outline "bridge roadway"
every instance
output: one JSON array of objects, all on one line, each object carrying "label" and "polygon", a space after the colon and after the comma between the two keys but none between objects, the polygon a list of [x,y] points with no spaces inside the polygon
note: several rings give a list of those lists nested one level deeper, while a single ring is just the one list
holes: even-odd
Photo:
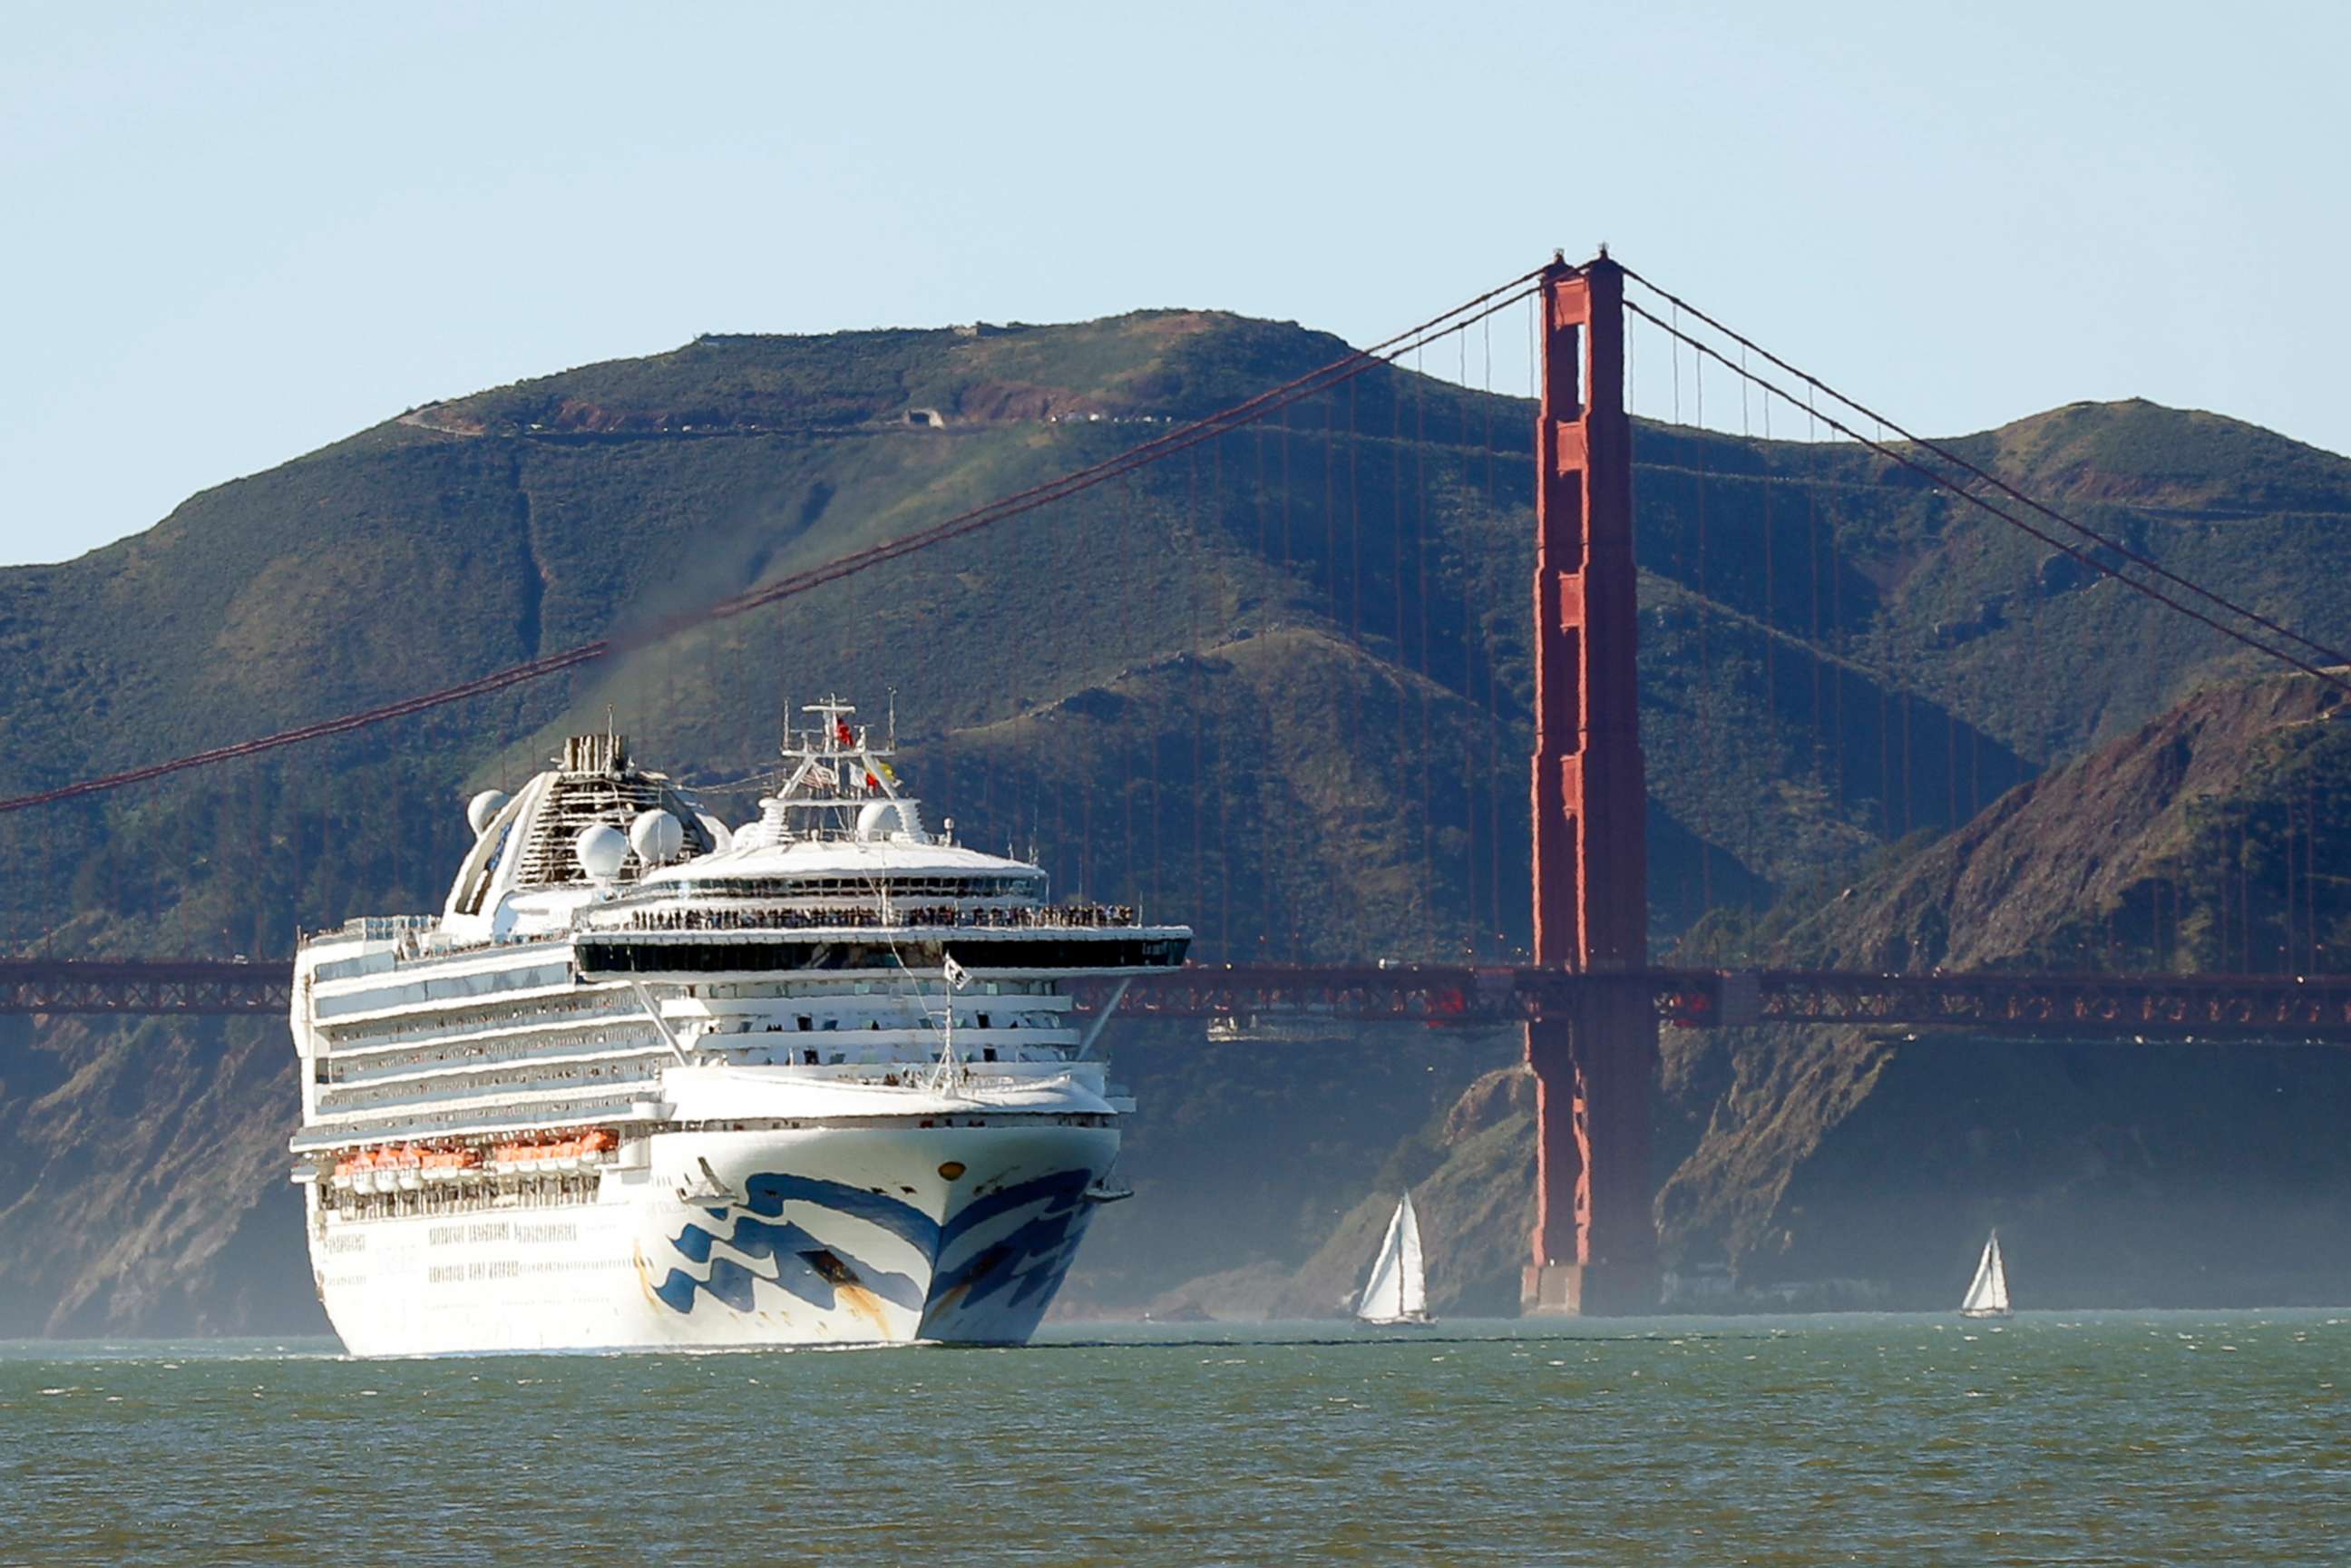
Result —
[{"label": "bridge roadway", "polygon": [[[1508,1026],[1566,1014],[1574,999],[1597,988],[1635,988],[1646,996],[1661,1023],[1683,1029],[1755,1024],[1953,1027],[2050,1038],[2351,1042],[2351,976],[1970,973],[1882,975],[1803,970],[1719,971],[1658,968],[1583,975],[1548,968],[1382,963],[1372,965],[1197,965],[1134,981],[1122,1006],[1125,1016],[1233,1021],[1241,1039],[1255,1029],[1278,1040],[1285,1023],[1375,1022],[1441,1027]],[[131,961],[0,959],[0,1014],[285,1016],[291,999],[290,965],[216,960]],[[1100,1006],[1111,986],[1092,980],[1074,987],[1082,1010]]]}]

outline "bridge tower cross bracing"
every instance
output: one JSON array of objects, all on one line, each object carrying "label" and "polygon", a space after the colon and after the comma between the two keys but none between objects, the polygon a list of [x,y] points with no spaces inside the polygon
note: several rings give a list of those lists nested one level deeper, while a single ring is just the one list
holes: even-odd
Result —
[{"label": "bridge tower cross bracing", "polygon": [[[1557,261],[1541,276],[1541,379],[1536,437],[1535,736],[1531,774],[1534,963],[1596,975],[1638,972],[1647,965],[1646,799],[1636,684],[1637,610],[1633,544],[1631,427],[1625,405],[1623,273],[1604,254],[1580,269]],[[1626,985],[1581,988],[1567,1012],[1526,1025],[1526,1058],[1538,1083],[1537,1207],[1531,1259],[1522,1281],[1522,1311],[1541,1316],[1641,1312],[1657,1302],[1656,1242],[1649,1166],[1650,1096],[1657,1062],[1657,1020],[1645,989],[1628,977]]]}]

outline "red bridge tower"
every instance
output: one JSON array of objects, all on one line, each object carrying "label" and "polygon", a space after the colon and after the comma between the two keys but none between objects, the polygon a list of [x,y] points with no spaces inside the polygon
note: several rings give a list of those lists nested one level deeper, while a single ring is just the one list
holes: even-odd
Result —
[{"label": "red bridge tower", "polygon": [[[1646,967],[1646,773],[1639,737],[1630,422],[1625,407],[1623,272],[1604,253],[1580,270],[1557,260],[1541,274],[1542,378],[1536,438],[1535,737],[1532,764],[1534,962],[1596,974]],[[1649,1152],[1651,1088],[1657,1068],[1657,1023],[1645,988],[1591,987],[1567,1013],[1526,1026],[1526,1057],[1538,1083],[1537,1212],[1521,1309],[1531,1314],[1619,1313],[1655,1307],[1658,1287]]]}]

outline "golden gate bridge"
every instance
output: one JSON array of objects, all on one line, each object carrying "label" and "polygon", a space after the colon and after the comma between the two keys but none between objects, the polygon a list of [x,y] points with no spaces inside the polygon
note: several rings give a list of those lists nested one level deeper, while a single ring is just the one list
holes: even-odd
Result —
[{"label": "golden gate bridge", "polygon": [[[1610,1312],[1655,1304],[1658,1272],[1648,1152],[1659,1030],[1766,1024],[1962,1028],[2037,1038],[2338,1044],[2351,1040],[2351,977],[2300,972],[2293,918],[2276,975],[2253,973],[2249,893],[2237,906],[2245,969],[2232,972],[1902,973],[1652,967],[1647,781],[1635,671],[1640,606],[1633,538],[1633,423],[1627,404],[1627,319],[1646,322],[1675,345],[1676,397],[1686,350],[1702,405],[1705,363],[1738,381],[1780,404],[2105,579],[2270,660],[2347,691],[2344,655],[2158,563],[2145,552],[2056,509],[1949,446],[1904,429],[1603,253],[1581,267],[1558,258],[1410,329],[1058,477],[684,614],[516,664],[439,690],[0,801],[0,814],[29,810],[389,723],[558,674],[793,599],[1059,502],[1249,429],[1315,400],[1520,305],[1531,307],[1536,373],[1529,962],[1204,963],[1133,984],[1127,1011],[1170,1019],[1289,1016],[1425,1027],[1519,1026],[1537,1087],[1536,1218],[1522,1298],[1532,1312]],[[279,1015],[290,1005],[290,967],[281,961],[23,957],[0,959],[0,1013]],[[1395,540],[1395,640],[1409,641],[1402,530]],[[1341,577],[1337,512],[1325,493],[1326,566],[1334,595]],[[1348,623],[1360,635],[1364,581],[1358,528]],[[1947,756],[1951,821],[1961,818],[1955,747]],[[2318,955],[2315,909],[2299,929],[2300,950]],[[1880,808],[1892,827],[1890,762],[1880,763]],[[1695,542],[1700,591],[1706,554],[1702,487]],[[1496,864],[1482,891],[1499,907],[1506,874]],[[1425,675],[1430,642],[1424,594],[1417,649]],[[1906,780],[1911,747],[1907,697],[1901,750]],[[1101,1006],[1102,990],[1080,986],[1081,1007]],[[1814,724],[1826,711],[1814,672]]]}]

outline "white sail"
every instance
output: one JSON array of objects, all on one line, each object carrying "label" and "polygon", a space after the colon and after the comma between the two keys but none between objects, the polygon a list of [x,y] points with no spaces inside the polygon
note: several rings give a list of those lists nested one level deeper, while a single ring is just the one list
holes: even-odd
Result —
[{"label": "white sail", "polygon": [[1371,1322],[1390,1322],[1426,1316],[1426,1280],[1421,1239],[1416,1217],[1407,1192],[1393,1215],[1357,1308],[1357,1317]]},{"label": "white sail", "polygon": [[1426,1310],[1425,1268],[1421,1237],[1416,1217],[1410,1197],[1407,1192],[1400,1201],[1397,1218],[1400,1223],[1399,1249],[1399,1315],[1410,1317],[1425,1316]]},{"label": "white sail", "polygon": [[1988,1239],[1977,1270],[1960,1309],[1963,1314],[1984,1316],[2006,1314],[2011,1311],[2002,1259],[1995,1231]]}]

